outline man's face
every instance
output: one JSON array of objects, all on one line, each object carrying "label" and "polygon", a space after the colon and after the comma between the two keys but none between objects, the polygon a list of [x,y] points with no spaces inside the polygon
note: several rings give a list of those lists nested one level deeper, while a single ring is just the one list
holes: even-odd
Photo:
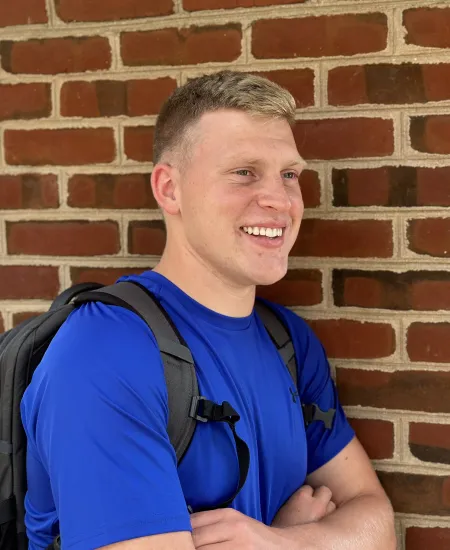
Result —
[{"label": "man's face", "polygon": [[223,110],[205,114],[192,130],[193,141],[185,164],[181,167],[179,187],[179,219],[175,229],[183,233],[181,241],[195,258],[224,281],[238,287],[271,284],[282,278],[287,271],[288,255],[297,237],[304,209],[298,178],[305,165],[297,150],[291,129],[287,121],[267,118],[253,117],[246,113],[232,110]]}]

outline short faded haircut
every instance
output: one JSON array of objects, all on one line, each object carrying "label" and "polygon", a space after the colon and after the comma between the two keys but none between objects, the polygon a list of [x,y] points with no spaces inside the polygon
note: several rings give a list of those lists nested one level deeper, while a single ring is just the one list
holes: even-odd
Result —
[{"label": "short faded haircut", "polygon": [[153,157],[153,163],[160,162],[165,153],[185,148],[188,130],[206,113],[224,109],[240,110],[255,116],[284,119],[292,126],[294,125],[296,105],[293,97],[287,90],[266,78],[243,72],[229,71],[223,71],[192,79],[182,86],[176,89],[164,104],[157,119],[154,136]]}]

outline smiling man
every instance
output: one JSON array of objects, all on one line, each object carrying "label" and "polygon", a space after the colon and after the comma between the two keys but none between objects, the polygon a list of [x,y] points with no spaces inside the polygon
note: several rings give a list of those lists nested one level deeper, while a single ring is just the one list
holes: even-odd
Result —
[{"label": "smiling man", "polygon": [[[299,177],[304,165],[292,134],[296,104],[288,92],[264,78],[228,71],[196,78],[174,92],[164,106],[156,124],[152,188],[165,220],[168,236],[163,256],[154,270],[130,277],[155,294],[193,353],[201,394],[217,402],[228,401],[240,416],[236,431],[249,448],[250,464],[245,484],[227,509],[215,508],[235,492],[240,474],[232,432],[222,423],[199,424],[189,448],[179,466],[167,434],[168,400],[161,359],[155,339],[141,318],[116,306],[89,303],[74,312],[52,342],[25,395],[22,410],[29,443],[28,464],[27,527],[31,549],[44,548],[59,531],[64,549],[158,550],[323,549],[394,550],[395,542],[392,510],[367,457],[344,416],[322,346],[305,322],[292,312],[275,304],[271,305],[290,331],[297,358],[297,389],[255,308],[255,286],[272,284],[286,275],[289,253],[300,230],[303,208]],[[304,403],[314,402],[324,411],[335,409],[332,423],[312,422],[306,429],[299,399]],[[190,514],[186,502],[195,510],[210,509]]]}]

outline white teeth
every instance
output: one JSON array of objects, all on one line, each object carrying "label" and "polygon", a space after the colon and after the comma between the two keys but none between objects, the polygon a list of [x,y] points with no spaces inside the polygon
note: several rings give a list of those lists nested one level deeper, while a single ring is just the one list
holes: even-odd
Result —
[{"label": "white teeth", "polygon": [[258,227],[256,226],[252,227],[248,226],[244,226],[243,229],[247,234],[259,236],[260,235],[265,236],[270,238],[279,237],[283,235],[283,228],[272,228]]}]

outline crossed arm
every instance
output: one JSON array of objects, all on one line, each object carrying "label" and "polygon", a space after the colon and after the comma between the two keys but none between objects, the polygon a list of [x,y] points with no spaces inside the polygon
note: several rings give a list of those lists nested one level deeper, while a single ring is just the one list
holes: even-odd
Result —
[{"label": "crossed arm", "polygon": [[267,526],[232,509],[203,512],[191,516],[193,533],[175,533],[135,539],[103,548],[110,550],[325,550],[396,550],[396,541],[393,512],[389,501],[381,486],[366,454],[355,437],[351,443],[330,461],[308,477],[307,482],[311,488],[304,487],[295,493],[280,510],[271,526]]}]

